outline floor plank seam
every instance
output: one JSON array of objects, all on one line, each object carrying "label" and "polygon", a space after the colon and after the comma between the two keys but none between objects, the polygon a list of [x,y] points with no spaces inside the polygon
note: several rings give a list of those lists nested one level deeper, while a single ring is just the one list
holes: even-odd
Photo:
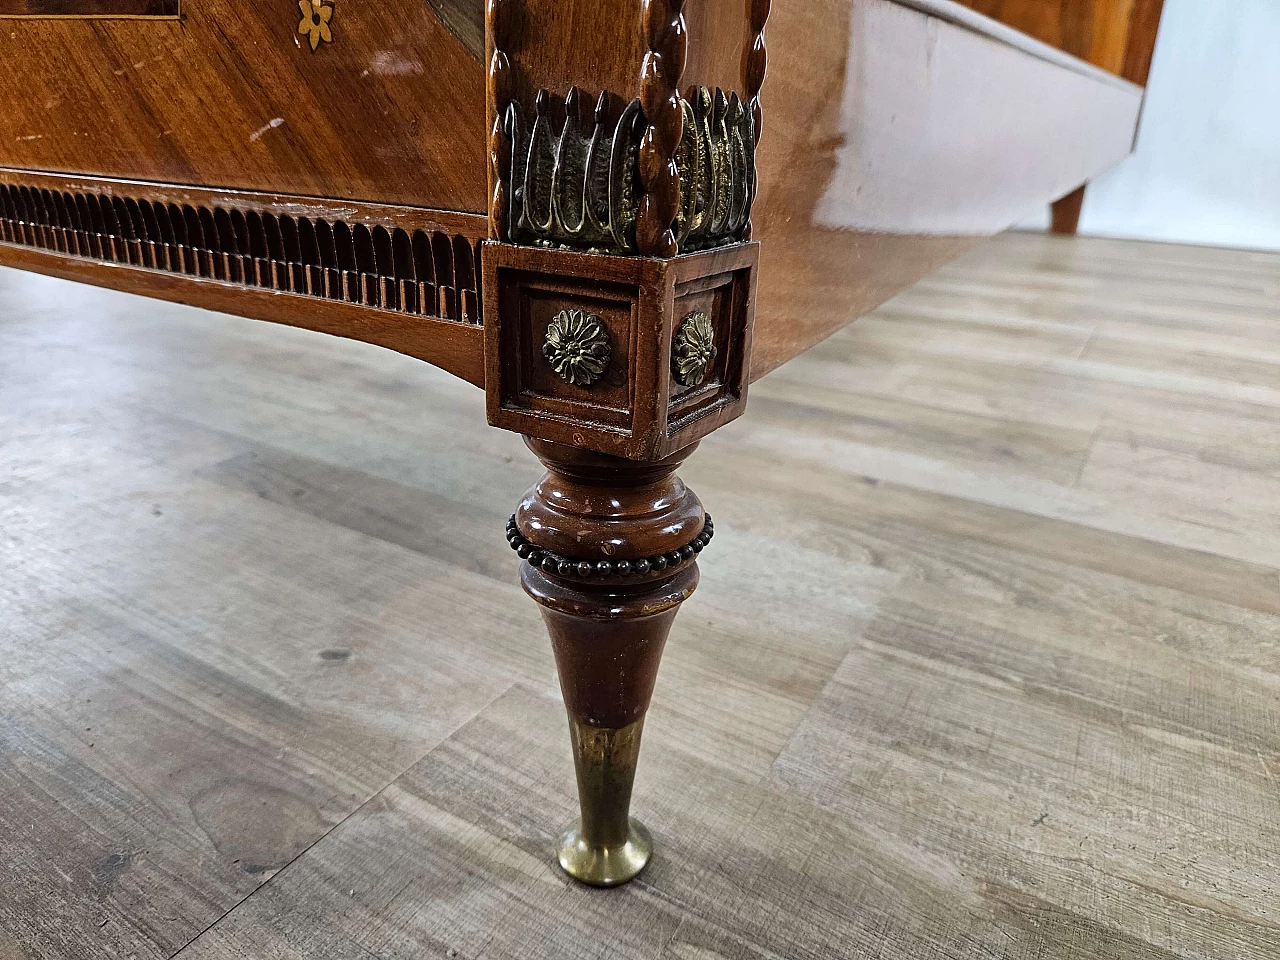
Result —
[{"label": "floor plank seam", "polygon": [[176,960],[244,905],[268,888],[314,848],[371,804],[379,799],[414,767],[464,727],[486,711],[520,684],[513,682],[496,696],[462,721],[382,786],[292,857],[269,878],[240,899],[165,959]]}]

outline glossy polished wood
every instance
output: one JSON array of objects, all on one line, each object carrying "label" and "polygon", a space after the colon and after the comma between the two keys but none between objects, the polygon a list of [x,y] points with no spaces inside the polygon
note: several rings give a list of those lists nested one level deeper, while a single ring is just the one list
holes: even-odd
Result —
[{"label": "glossy polished wood", "polygon": [[629,815],[644,719],[650,704],[665,643],[681,604],[693,594],[698,582],[697,556],[705,544],[706,520],[699,500],[674,474],[698,444],[656,462],[636,462],[541,440],[528,440],[529,446],[547,468],[546,476],[526,494],[508,529],[523,561],[520,572],[522,587],[539,605],[551,639],[565,706],[570,717],[581,817],[561,838],[558,862],[573,878],[596,886],[613,886],[633,880],[652,855],[652,839]]},{"label": "glossy polished wood", "polygon": [[1164,0],[958,0],[963,4],[1086,61],[1141,85],[1146,84]]},{"label": "glossy polished wood", "polygon": [[[1136,88],[1110,85],[887,0],[775,0],[766,31],[771,56],[762,100],[768,128],[759,148],[754,234],[764,241],[752,375],[761,376],[1034,207],[1062,195],[1124,155],[1131,144],[1139,97]],[[215,8],[202,7],[180,31],[163,24],[34,22],[17,25],[0,43],[53,50],[51,58],[0,57],[2,82],[28,91],[0,121],[0,161],[22,166],[94,169],[204,183],[255,185],[273,190],[487,211],[488,137],[481,52],[474,49],[479,7],[477,0],[439,0],[395,21],[389,8],[343,7],[333,24],[339,38],[312,53],[294,43],[291,18],[264,8],[234,21],[231,33],[209,42]],[[527,46],[509,52],[512,91],[619,83],[622,94],[639,91],[638,72],[612,77],[609,57],[643,43],[633,26],[614,23],[631,38],[614,50],[609,30],[586,30],[602,14],[594,3],[568,7],[570,30],[553,50]],[[682,82],[729,83],[742,74],[748,10],[726,3],[688,9],[691,37]],[[204,101],[236,105],[216,112],[192,110],[161,63],[192,62]],[[119,72],[90,52],[107,41],[124,53],[161,43],[161,60],[141,58]],[[58,67],[74,54],[94,80],[70,88]],[[228,50],[257,51],[264,64],[232,62],[212,54]],[[244,293],[236,298],[249,316],[279,312]],[[935,41],[940,66],[952,72],[927,81]],[[383,109],[370,109],[360,91],[386,98]],[[277,108],[281,89],[309,91]],[[210,303],[226,310],[229,300],[217,291]],[[253,85],[232,97],[231,83],[249,83]],[[120,114],[102,116],[99,101]]]},{"label": "glossy polished wood", "polygon": [[203,1],[186,5],[182,21],[38,19],[8,21],[0,34],[0,89],[12,92],[0,117],[0,166],[473,211],[484,211],[483,74],[472,34],[455,35],[447,24],[466,24],[473,5],[437,1],[453,17],[446,21],[424,0],[394,0],[384,3],[339,2],[332,6],[332,39],[314,50],[300,34],[298,2]]},{"label": "glossy polished wood", "polygon": [[0,0],[0,18],[22,17],[129,18],[139,17],[150,18],[178,17],[180,10],[179,0]]},{"label": "glossy polished wood", "polygon": [[1035,57],[962,26],[883,0],[783,0],[774,3],[767,31],[771,58],[764,99],[769,128],[756,155],[761,189],[752,215],[762,252],[751,376],[762,376],[988,236],[1068,191],[1130,153],[1142,92],[1124,81],[1095,78]]}]

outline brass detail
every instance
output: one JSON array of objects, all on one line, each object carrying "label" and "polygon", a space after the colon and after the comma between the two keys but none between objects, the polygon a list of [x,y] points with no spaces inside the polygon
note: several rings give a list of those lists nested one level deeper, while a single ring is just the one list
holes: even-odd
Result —
[{"label": "brass detail", "polygon": [[[583,96],[575,86],[560,106],[546,90],[538,92],[535,117],[531,130],[518,102],[507,104],[502,128],[511,145],[509,240],[513,243],[636,255],[636,222],[641,190],[637,160],[646,122],[638,99],[616,112],[609,94],[601,93],[590,120],[583,120]],[[682,198],[674,227],[681,250],[685,252],[733,243],[749,217],[755,178],[753,120],[738,97],[698,87],[692,101],[682,99],[683,134],[676,156]]]},{"label": "brass detail", "polygon": [[714,342],[714,330],[709,315],[704,312],[695,312],[685,318],[674,337],[672,363],[674,376],[678,383],[687,387],[697,386],[704,381],[717,355],[717,349]]},{"label": "brass detail", "polygon": [[637,198],[637,156],[643,125],[639,101],[631,101],[614,124],[610,124],[610,98],[602,92],[588,126],[580,118],[582,96],[575,86],[563,103],[565,121],[557,133],[551,96],[546,90],[538,92],[533,130],[529,131],[518,102],[508,105],[505,127],[513,152],[510,226],[513,242],[553,246],[564,245],[595,250],[634,251]]},{"label": "brass detail", "polygon": [[302,15],[297,33],[308,37],[312,52],[316,51],[321,41],[331,42],[333,38],[330,26],[334,11],[334,7],[319,0],[299,0],[298,5]]},{"label": "brass detail", "polygon": [[644,723],[643,719],[619,729],[596,728],[570,719],[571,735],[582,816],[561,834],[558,849],[558,861],[569,875],[586,884],[604,887],[616,886],[632,879],[644,868],[652,855],[652,840],[647,830],[628,813]]},{"label": "brass detail", "polygon": [[675,224],[678,246],[684,251],[711,247],[734,241],[749,218],[755,179],[755,150],[752,118],[735,93],[728,97],[718,88],[713,95],[706,87],[699,87],[692,101],[683,98],[684,130],[676,158],[681,180],[681,203]]},{"label": "brass detail", "polygon": [[608,334],[599,317],[578,309],[562,310],[554,317],[546,332],[543,354],[561,379],[575,386],[588,387],[599,379],[611,362],[611,347]]}]

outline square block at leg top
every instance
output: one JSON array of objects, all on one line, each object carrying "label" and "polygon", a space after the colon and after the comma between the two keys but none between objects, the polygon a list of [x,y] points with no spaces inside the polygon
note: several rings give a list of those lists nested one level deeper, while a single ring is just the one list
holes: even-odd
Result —
[{"label": "square block at leg top", "polygon": [[[759,244],[743,243],[663,260],[521,246],[489,241],[482,245],[487,416],[490,424],[528,435],[633,459],[658,460],[686,446],[742,414],[746,402]],[[609,364],[592,383],[571,383],[558,374],[544,352],[548,328],[563,312],[578,310],[595,319],[609,345]],[[681,387],[672,374],[673,337],[686,319],[701,312],[710,317],[716,353],[704,379],[694,387]]]}]

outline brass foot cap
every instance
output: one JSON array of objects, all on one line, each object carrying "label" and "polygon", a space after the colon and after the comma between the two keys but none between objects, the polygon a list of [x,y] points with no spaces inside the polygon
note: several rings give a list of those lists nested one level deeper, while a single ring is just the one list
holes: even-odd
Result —
[{"label": "brass foot cap", "polygon": [[634,819],[629,819],[630,833],[626,841],[620,845],[608,846],[588,843],[581,835],[581,819],[574,822],[560,837],[557,853],[560,865],[571,877],[585,884],[601,887],[612,887],[628,882],[639,874],[649,861],[653,850],[652,838],[644,826]]}]

